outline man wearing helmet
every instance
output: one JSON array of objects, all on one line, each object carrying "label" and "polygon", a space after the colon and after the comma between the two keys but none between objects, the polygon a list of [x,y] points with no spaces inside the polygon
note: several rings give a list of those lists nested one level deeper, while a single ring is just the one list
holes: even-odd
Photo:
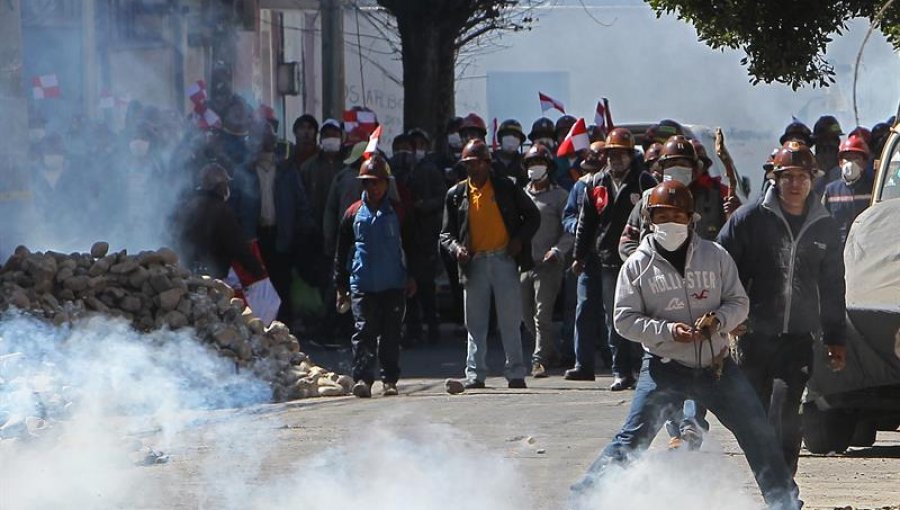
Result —
[{"label": "man wearing helmet", "polygon": [[566,372],[566,378],[572,380],[593,380],[595,348],[597,341],[597,331],[602,323],[601,309],[605,311],[614,380],[610,390],[619,391],[632,387],[635,381],[634,372],[640,364],[640,355],[636,345],[623,339],[613,328],[613,303],[616,281],[622,262],[618,252],[619,241],[631,210],[639,202],[642,193],[657,184],[649,173],[642,171],[634,157],[634,138],[626,128],[615,128],[608,134],[604,148],[608,162],[605,172],[595,174],[586,189],[577,227],[572,270],[579,275],[575,341],[576,351],[576,366]]},{"label": "man wearing helmet", "polygon": [[822,173],[814,183],[814,189],[818,195],[822,195],[827,184],[836,180],[840,177],[840,169],[838,165],[838,152],[841,141],[840,136],[844,134],[840,125],[836,118],[831,115],[824,115],[818,119],[813,128],[813,134],[815,146],[815,158]]},{"label": "man wearing helmet", "polygon": [[[728,220],[717,240],[732,256],[740,273],[741,280],[748,289],[751,304],[747,332],[738,340],[739,364],[753,385],[764,407],[780,413],[780,442],[784,457],[792,472],[796,471],[801,439],[799,411],[801,397],[813,367],[813,343],[821,334],[833,370],[841,370],[845,363],[845,288],[843,259],[838,226],[811,190],[817,171],[816,161],[808,146],[794,141],[787,141],[773,160],[775,183],[755,206],[741,208]],[[774,380],[780,380],[779,387],[786,387],[786,391],[773,391]]]},{"label": "man wearing helmet", "polygon": [[[578,165],[584,154],[577,152],[561,155],[557,154],[555,169],[554,179],[561,187],[567,191],[571,190],[579,174]],[[569,132],[577,121],[572,115],[563,115],[556,121],[554,129],[556,143],[556,147],[562,144]]]},{"label": "man wearing helmet", "polygon": [[870,205],[874,183],[871,175],[867,172],[870,156],[869,147],[861,136],[850,135],[840,146],[838,155],[841,172],[841,178],[831,182],[826,186],[822,201],[826,208],[836,220],[840,229],[842,247],[846,241],[847,235],[852,224],[856,217]]},{"label": "man wearing helmet", "polygon": [[522,299],[520,289],[520,272],[532,268],[531,241],[540,224],[540,213],[524,191],[509,180],[491,175],[491,152],[482,140],[472,140],[464,147],[461,160],[466,166],[469,178],[458,183],[447,192],[440,240],[443,249],[455,257],[459,266],[459,279],[462,286],[468,341],[466,376],[464,385],[449,380],[447,390],[454,394],[467,388],[484,388],[488,371],[486,355],[491,299],[493,294],[496,309],[497,323],[506,356],[505,374],[510,388],[525,388],[525,369],[520,332]]},{"label": "man wearing helmet", "polygon": [[500,143],[498,149],[493,152],[493,161],[492,166],[494,171],[498,176],[507,177],[521,187],[525,186],[529,181],[524,171],[520,148],[526,139],[521,125],[516,119],[509,119],[502,122],[496,132]]},{"label": "man wearing helmet", "polygon": [[553,334],[553,310],[562,282],[566,258],[575,239],[563,229],[562,219],[568,194],[549,178],[553,162],[552,154],[545,146],[537,144],[531,147],[524,157],[524,163],[529,181],[524,190],[540,212],[540,227],[532,239],[533,268],[521,274],[523,321],[526,328],[535,340],[535,348],[532,357],[532,377],[547,377],[547,366],[558,357]]},{"label": "man wearing helmet", "polygon": [[648,209],[654,233],[644,239],[635,254],[627,260],[618,277],[615,301],[615,327],[629,341],[642,344],[645,352],[635,394],[625,424],[589,469],[585,477],[573,487],[573,496],[587,508],[590,504],[590,490],[610,465],[624,465],[648,448],[661,427],[666,416],[685,399],[692,399],[709,408],[734,435],[744,450],[763,496],[771,509],[799,509],[796,487],[775,443],[774,432],[767,422],[763,406],[754,399],[753,388],[728,355],[729,344],[726,333],[743,322],[748,315],[749,303],[733,260],[720,246],[697,235],[689,227],[694,211],[693,199],[687,186],[671,179],[655,187],[648,197]]},{"label": "man wearing helmet", "polygon": [[355,332],[352,338],[352,376],[355,382],[351,393],[360,398],[370,398],[376,362],[380,365],[384,396],[398,395],[400,336],[406,297],[416,293],[415,281],[407,275],[403,245],[408,241],[398,204],[389,199],[390,168],[381,155],[374,155],[361,163],[358,176],[363,188],[362,198],[347,209],[340,224],[334,266],[338,311],[350,304],[355,321]]}]

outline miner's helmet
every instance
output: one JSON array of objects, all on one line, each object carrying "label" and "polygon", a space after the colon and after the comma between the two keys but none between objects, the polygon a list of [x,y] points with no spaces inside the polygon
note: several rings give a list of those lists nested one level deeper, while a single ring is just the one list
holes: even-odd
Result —
[{"label": "miner's helmet", "polygon": [[773,160],[773,172],[776,176],[784,171],[792,169],[801,169],[810,172],[814,178],[819,175],[818,166],[814,155],[809,147],[802,143],[795,141],[787,141],[777,152]]},{"label": "miner's helmet", "polygon": [[378,154],[376,154],[368,158],[364,159],[360,166],[359,173],[356,179],[363,180],[373,180],[382,179],[387,180],[390,176],[390,169],[388,164],[383,157]]},{"label": "miner's helmet", "polygon": [[685,213],[692,216],[694,212],[694,201],[691,193],[687,186],[676,180],[668,180],[656,186],[650,193],[647,199],[647,208],[650,213],[655,209],[674,209]]}]

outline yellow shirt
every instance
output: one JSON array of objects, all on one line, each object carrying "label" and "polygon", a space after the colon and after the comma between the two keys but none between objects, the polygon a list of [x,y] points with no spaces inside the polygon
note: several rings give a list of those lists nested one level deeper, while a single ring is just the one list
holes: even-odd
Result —
[{"label": "yellow shirt", "polygon": [[508,244],[509,236],[496,202],[494,190],[490,179],[480,188],[475,187],[470,180],[467,180],[469,203],[468,223],[471,240],[471,249],[474,253],[504,249]]}]

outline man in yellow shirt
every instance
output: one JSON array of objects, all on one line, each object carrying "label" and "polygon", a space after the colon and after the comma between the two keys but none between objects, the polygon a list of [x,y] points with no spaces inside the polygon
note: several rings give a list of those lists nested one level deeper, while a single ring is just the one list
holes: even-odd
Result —
[{"label": "man in yellow shirt", "polygon": [[[505,374],[510,388],[525,388],[526,366],[524,362],[520,332],[521,316],[521,302],[519,272],[532,268],[531,241],[540,224],[540,213],[529,197],[509,179],[496,177],[491,174],[491,158],[489,149],[482,140],[472,140],[464,147],[461,162],[466,166],[468,178],[452,187],[447,193],[441,237],[442,248],[455,257],[459,265],[460,281],[464,290],[465,323],[468,331],[468,346],[465,389],[484,388],[487,375],[486,351],[492,293],[496,307],[497,322],[506,356]],[[453,390],[462,391],[457,381]]]}]

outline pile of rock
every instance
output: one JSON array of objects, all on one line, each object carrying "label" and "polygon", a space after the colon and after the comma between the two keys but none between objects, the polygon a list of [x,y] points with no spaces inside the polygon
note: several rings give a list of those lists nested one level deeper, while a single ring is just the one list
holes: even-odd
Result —
[{"label": "pile of rock", "polygon": [[310,397],[348,395],[353,381],[317,366],[301,351],[299,343],[284,324],[276,321],[266,327],[225,282],[207,277],[195,276],[179,265],[176,253],[167,248],[130,255],[125,251],[110,254],[108,243],[94,243],[90,253],[31,252],[20,245],[0,270],[0,311],[13,307],[58,325],[69,323],[94,313],[126,319],[138,330],[194,328],[197,337],[223,356],[232,360],[238,370],[249,370],[271,385],[273,401],[283,401]]}]

